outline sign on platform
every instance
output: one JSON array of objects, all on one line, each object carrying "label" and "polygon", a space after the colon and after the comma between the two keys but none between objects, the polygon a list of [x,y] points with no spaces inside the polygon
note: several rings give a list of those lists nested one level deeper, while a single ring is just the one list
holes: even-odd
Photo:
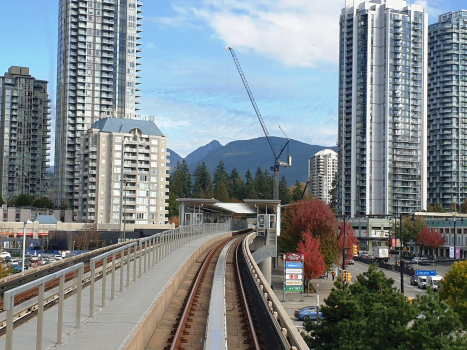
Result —
[{"label": "sign on platform", "polygon": [[286,285],[288,286],[293,285],[297,285],[301,286],[302,285],[302,281],[300,280],[286,280]]},{"label": "sign on platform", "polygon": [[286,275],[286,279],[289,280],[296,280],[300,279],[300,280],[302,279],[302,275],[301,274],[299,275]]},{"label": "sign on platform", "polygon": [[286,269],[286,275],[293,274],[302,274],[302,269]]},{"label": "sign on platform", "polygon": [[286,291],[291,292],[300,292],[302,291],[302,287],[300,286],[286,286]]},{"label": "sign on platform", "polygon": [[302,260],[302,254],[296,253],[287,253],[286,256],[286,261],[297,262],[301,262]]},{"label": "sign on platform", "polygon": [[300,262],[286,262],[286,269],[302,269],[302,263]]},{"label": "sign on platform", "polygon": [[432,270],[416,270],[415,273],[417,276],[434,276],[436,275],[436,271]]}]

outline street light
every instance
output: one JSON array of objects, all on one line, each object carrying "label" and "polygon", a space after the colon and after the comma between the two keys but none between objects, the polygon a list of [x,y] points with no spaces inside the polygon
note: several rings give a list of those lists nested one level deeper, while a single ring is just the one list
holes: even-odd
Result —
[{"label": "street light", "polygon": [[[453,217],[454,235],[454,252],[453,259],[454,259],[458,258],[455,256],[457,255],[456,252],[457,236],[456,227],[456,214],[457,214],[456,212],[454,217]],[[463,223],[463,218],[461,218],[461,223]],[[445,221],[448,221],[448,218],[446,217]]]},{"label": "street light", "polygon": [[26,226],[28,223],[32,223],[33,222],[29,220],[25,220],[27,221],[24,221],[23,230],[23,238],[22,255],[22,272],[24,272],[25,260],[25,254],[26,236]]},{"label": "street light", "polygon": [[[403,250],[403,238],[402,231],[403,219],[403,215],[404,214],[400,213],[400,268],[401,288],[401,294],[404,294],[404,281],[403,283],[404,274],[403,272],[404,264],[402,256]],[[412,216],[412,221],[416,221],[415,214],[414,212]]]},{"label": "street light", "polygon": [[[125,195],[125,207],[123,204],[123,197],[124,193],[126,190],[126,183],[127,183],[123,178],[119,181],[122,183],[122,187],[121,204],[120,209],[121,220],[123,220],[123,242],[127,241],[126,240],[126,220],[125,216],[126,212],[126,192]],[[122,207],[123,209],[123,214],[122,211]]]},{"label": "street light", "polygon": [[343,217],[344,225],[344,235],[343,250],[343,254],[342,269],[345,270],[346,266],[345,267],[346,257],[346,250],[347,248],[345,247],[346,235],[346,216],[344,215],[340,216],[337,217]]}]

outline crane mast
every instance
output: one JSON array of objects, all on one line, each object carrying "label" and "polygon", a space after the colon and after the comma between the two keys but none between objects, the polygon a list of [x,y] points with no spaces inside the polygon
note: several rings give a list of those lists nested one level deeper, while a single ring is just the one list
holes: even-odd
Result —
[{"label": "crane mast", "polygon": [[287,162],[281,162],[279,159],[284,151],[288,146],[289,140],[284,131],[279,127],[284,135],[287,139],[285,145],[277,152],[273,144],[270,136],[266,126],[257,105],[241,67],[237,57],[233,49],[229,45],[224,49],[229,50],[231,54],[238,71],[248,95],[264,133],[272,151],[275,161],[274,166],[270,168],[274,171],[274,180],[273,199],[279,200],[279,172],[280,166],[287,167],[291,166],[291,159],[290,155]]}]

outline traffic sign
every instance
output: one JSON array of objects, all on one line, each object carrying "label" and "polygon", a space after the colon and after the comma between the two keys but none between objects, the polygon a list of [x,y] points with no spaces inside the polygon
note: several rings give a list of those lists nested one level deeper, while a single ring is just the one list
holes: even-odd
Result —
[{"label": "traffic sign", "polygon": [[300,286],[286,286],[286,291],[291,292],[300,292],[302,291],[302,287]]},{"label": "traffic sign", "polygon": [[302,274],[302,271],[304,270],[300,269],[286,269],[286,275],[295,274]]},{"label": "traffic sign", "polygon": [[300,262],[286,262],[286,269],[293,268],[291,269],[296,268],[297,268],[301,269],[302,267],[302,263]]},{"label": "traffic sign", "polygon": [[417,276],[434,276],[436,275],[436,271],[432,270],[416,270],[415,273]]}]

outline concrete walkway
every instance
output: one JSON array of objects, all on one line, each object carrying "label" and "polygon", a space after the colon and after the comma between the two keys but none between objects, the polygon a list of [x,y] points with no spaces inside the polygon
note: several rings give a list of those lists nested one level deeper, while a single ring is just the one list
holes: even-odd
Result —
[{"label": "concrete walkway", "polygon": [[[116,297],[113,301],[108,300],[106,307],[101,309],[97,307],[94,318],[89,318],[90,288],[83,289],[81,312],[82,325],[80,329],[74,329],[76,302],[76,297],[71,297],[64,302],[63,345],[56,345],[57,333],[57,307],[52,308],[44,313],[44,326],[42,349],[85,350],[89,349],[104,350],[112,350],[121,349],[144,317],[153,304],[157,301],[159,295],[166,285],[170,283],[180,266],[201,246],[214,237],[225,233],[205,235],[179,248],[160,261],[121,293],[116,293]],[[35,318],[14,331],[13,349],[35,349],[36,339],[37,320]],[[100,303],[102,285],[99,280],[96,284],[95,305]],[[110,297],[110,276],[107,277],[106,295]],[[0,349],[5,349],[5,337],[1,337],[0,342]],[[116,290],[118,290],[119,279],[116,277]]]}]

